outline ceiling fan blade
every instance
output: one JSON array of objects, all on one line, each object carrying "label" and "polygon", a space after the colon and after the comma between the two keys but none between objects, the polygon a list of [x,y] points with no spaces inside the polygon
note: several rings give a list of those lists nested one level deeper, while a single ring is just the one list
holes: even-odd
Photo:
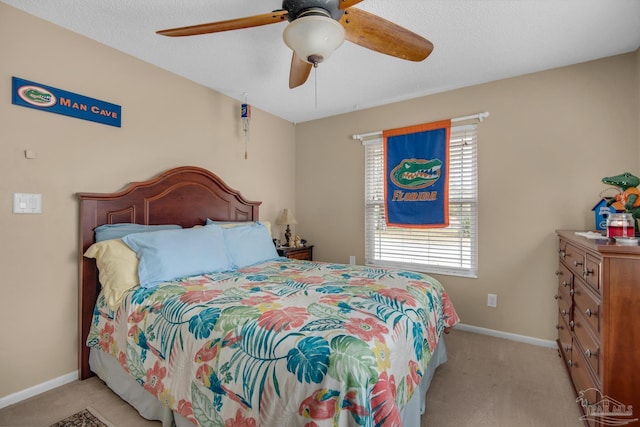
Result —
[{"label": "ceiling fan blade", "polygon": [[346,39],[363,47],[382,53],[404,59],[418,62],[423,60],[433,51],[433,44],[426,39],[400,26],[378,16],[356,8],[348,8],[340,20],[346,31]]},{"label": "ceiling fan blade", "polygon": [[157,31],[156,33],[161,35],[175,37],[198,35],[260,26],[281,22],[287,19],[288,12],[285,10],[278,10],[270,13],[235,19],[176,28]]},{"label": "ceiling fan blade", "polygon": [[294,52],[292,57],[290,73],[289,80],[289,88],[292,89],[302,85],[306,82],[310,73],[312,66],[313,65],[304,61]]},{"label": "ceiling fan blade", "polygon": [[339,7],[340,10],[346,9],[359,3],[363,1],[364,0],[340,0]]}]

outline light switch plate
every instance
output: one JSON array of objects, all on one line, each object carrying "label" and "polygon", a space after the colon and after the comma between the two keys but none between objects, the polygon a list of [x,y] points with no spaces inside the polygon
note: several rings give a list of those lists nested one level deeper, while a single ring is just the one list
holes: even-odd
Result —
[{"label": "light switch plate", "polygon": [[487,301],[487,306],[495,308],[497,307],[497,294],[488,294]]},{"label": "light switch plate", "polygon": [[42,194],[26,193],[14,193],[13,202],[13,213],[22,214],[38,214],[42,213]]}]

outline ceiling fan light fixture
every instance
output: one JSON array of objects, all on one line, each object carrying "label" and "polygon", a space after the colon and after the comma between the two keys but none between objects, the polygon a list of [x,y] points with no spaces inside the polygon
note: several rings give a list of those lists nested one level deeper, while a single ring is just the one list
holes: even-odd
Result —
[{"label": "ceiling fan light fixture", "polygon": [[328,58],[345,40],[345,31],[342,25],[332,18],[320,15],[310,15],[301,17],[293,21],[286,26],[283,33],[283,37],[284,41],[297,55],[301,59],[316,66]]}]

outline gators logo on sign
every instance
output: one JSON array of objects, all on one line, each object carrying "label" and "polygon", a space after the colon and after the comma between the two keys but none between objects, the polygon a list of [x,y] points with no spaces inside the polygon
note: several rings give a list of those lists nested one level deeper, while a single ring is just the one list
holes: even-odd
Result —
[{"label": "gators logo on sign", "polygon": [[57,100],[56,96],[49,91],[41,87],[33,85],[25,85],[18,88],[17,92],[21,99],[30,104],[39,107],[48,107],[52,106],[56,104]]},{"label": "gators logo on sign", "polygon": [[398,187],[411,190],[416,190],[425,188],[431,186],[437,182],[441,175],[442,160],[436,159],[428,160],[422,159],[404,159],[391,171],[390,176],[391,181]]}]

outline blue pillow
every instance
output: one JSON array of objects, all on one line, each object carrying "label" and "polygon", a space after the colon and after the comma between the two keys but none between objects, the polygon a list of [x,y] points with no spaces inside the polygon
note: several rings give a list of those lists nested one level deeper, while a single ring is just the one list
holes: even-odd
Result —
[{"label": "blue pillow", "polygon": [[143,233],[129,234],[121,239],[135,252],[139,260],[138,269],[138,274],[141,286],[147,288],[152,287],[160,283],[177,279],[182,277],[230,270],[232,266],[224,244],[224,238],[221,229],[212,227],[200,227],[176,230],[165,230]]},{"label": "blue pillow", "polygon": [[181,229],[180,225],[145,225],[129,223],[120,223],[116,224],[106,224],[95,228],[95,238],[96,242],[113,239],[121,238],[129,234],[162,230],[169,229]]},{"label": "blue pillow", "polygon": [[[234,268],[241,268],[270,260],[279,258],[279,257],[267,228],[258,222],[251,225],[222,228],[224,239],[228,254],[231,258]],[[218,226],[208,224],[205,228]]]}]

